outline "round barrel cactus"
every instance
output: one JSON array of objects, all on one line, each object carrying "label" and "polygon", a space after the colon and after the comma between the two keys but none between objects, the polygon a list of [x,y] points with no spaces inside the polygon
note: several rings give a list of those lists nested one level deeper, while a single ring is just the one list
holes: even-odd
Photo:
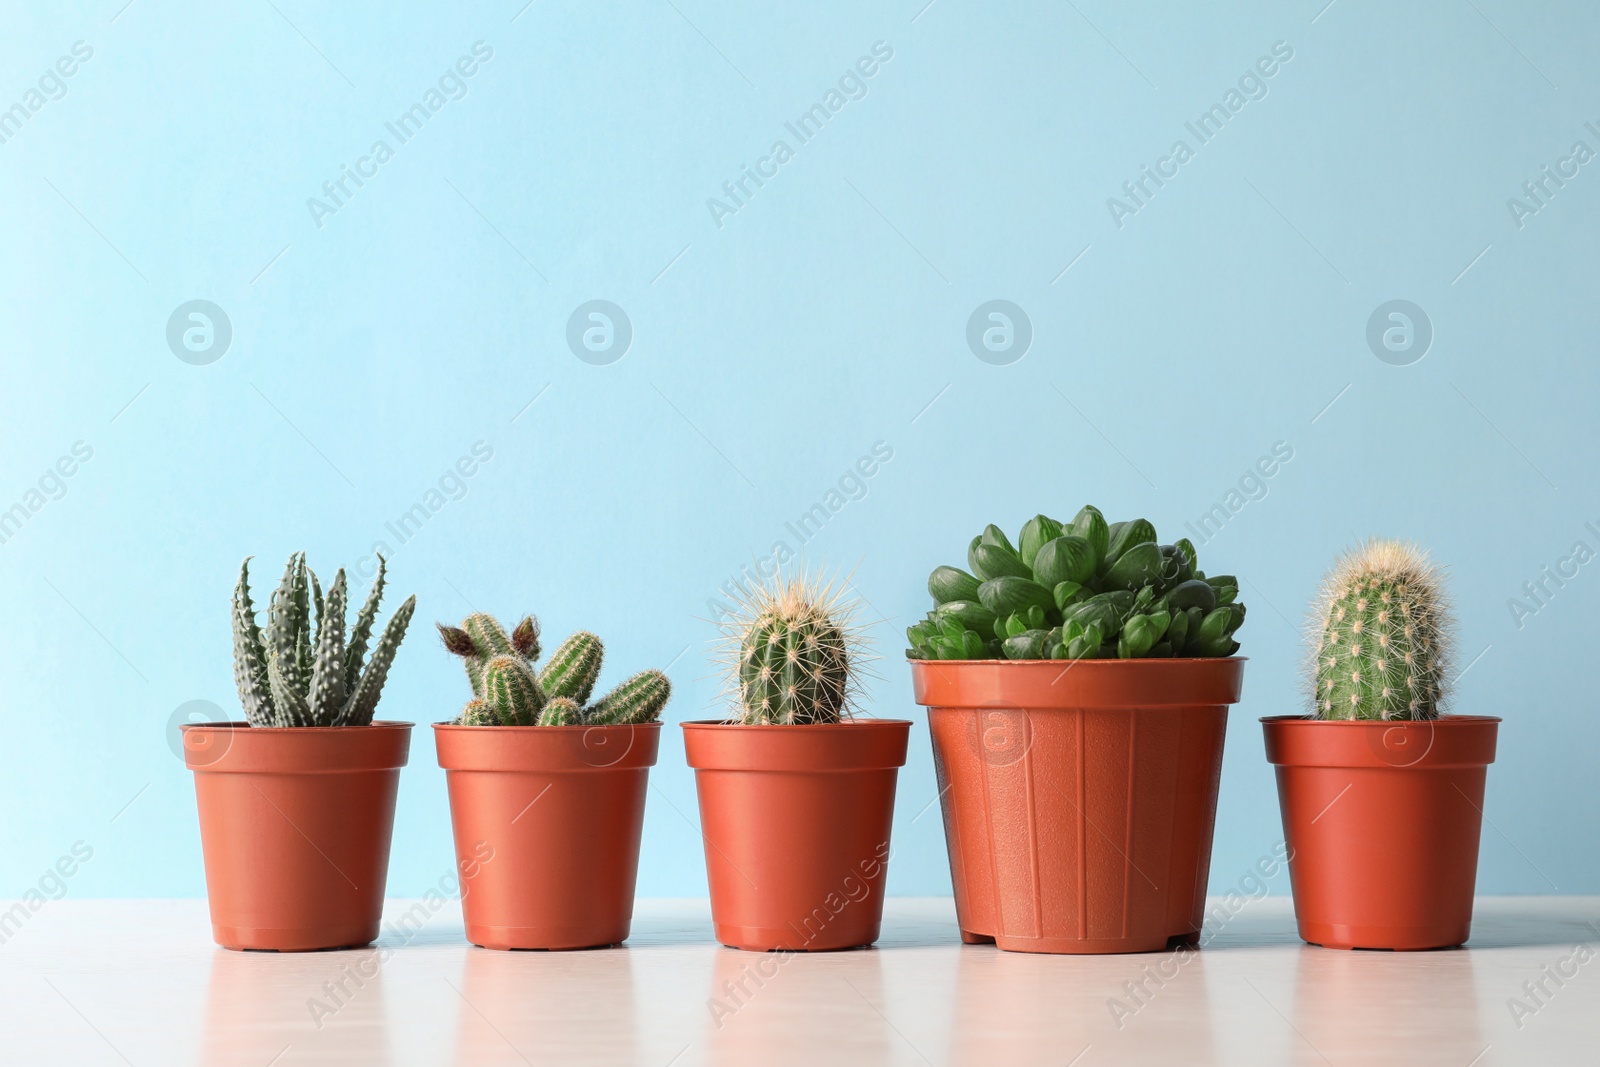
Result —
[{"label": "round barrel cactus", "polygon": [[759,588],[742,605],[741,616],[730,623],[729,636],[735,644],[735,679],[740,722],[747,724],[789,725],[837,722],[848,715],[854,685],[853,664],[859,653],[860,639],[851,624],[854,606],[838,588],[807,577],[790,577]]}]

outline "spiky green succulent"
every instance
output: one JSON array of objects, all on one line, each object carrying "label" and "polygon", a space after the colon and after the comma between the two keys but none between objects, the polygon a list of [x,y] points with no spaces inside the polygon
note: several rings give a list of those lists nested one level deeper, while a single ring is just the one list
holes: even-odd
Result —
[{"label": "spiky green succulent", "polygon": [[635,724],[655,721],[671,696],[671,684],[666,675],[659,670],[651,669],[639,673],[622,682],[598,701],[584,710],[584,721],[596,724]]},{"label": "spiky green succulent", "polygon": [[583,724],[583,710],[575,700],[567,697],[554,697],[545,707],[537,723],[542,726],[566,726]]},{"label": "spiky green succulent", "polygon": [[382,556],[373,586],[348,635],[346,631],[347,591],[345,572],[339,569],[326,595],[302,552],[291,556],[281,582],[269,601],[267,629],[260,629],[249,589],[248,558],[243,562],[233,598],[232,617],[235,680],[247,721],[254,727],[370,725],[389,670],[415,608],[415,596],[409,597],[394,613],[368,660],[366,653],[384,587],[386,566]]},{"label": "spiky green succulent", "polygon": [[838,722],[849,714],[854,682],[853,668],[860,651],[860,639],[850,622],[855,607],[840,588],[804,576],[778,577],[741,598],[739,610],[725,626],[732,647],[739,722],[788,725]]},{"label": "spiky green succulent", "polygon": [[662,672],[652,670],[633,676],[593,703],[588,703],[598,678],[605,650],[598,636],[581,630],[562,643],[538,673],[533,668],[541,653],[538,620],[528,615],[508,634],[493,616],[475,612],[458,627],[437,625],[446,649],[462,658],[474,693],[458,721],[465,725],[591,725],[640,724],[657,721],[670,696],[671,684]]},{"label": "spiky green succulent", "polygon": [[933,570],[927,585],[936,607],[908,630],[908,658],[958,660],[1001,658],[1018,660],[1171,657],[1226,657],[1238,651],[1234,635],[1246,617],[1233,575],[1208,576],[1197,568],[1196,549],[1187,538],[1161,545],[1153,525],[1144,519],[1108,524],[1097,507],[1085,506],[1069,524],[1038,514],[1021,528],[1017,548],[999,527],[990,525],[968,545],[968,570],[946,565]]},{"label": "spiky green succulent", "polygon": [[601,669],[604,651],[602,642],[596,635],[581,630],[567,638],[555,651],[539,672],[539,681],[545,692],[552,697],[568,697],[580,705],[589,700]]},{"label": "spiky green succulent", "polygon": [[436,624],[446,648],[461,657],[475,697],[482,698],[484,694],[484,674],[490,660],[498,656],[514,656],[531,665],[540,655],[540,634],[537,619],[526,615],[509,635],[494,617],[485,613],[473,613],[467,617],[459,628]]},{"label": "spiky green succulent", "polygon": [[1402,542],[1375,539],[1342,557],[1326,578],[1314,611],[1315,641],[1310,672],[1315,714],[1318,718],[1352,720],[1427,720],[1439,717],[1453,645],[1453,622],[1439,571],[1422,551]]}]

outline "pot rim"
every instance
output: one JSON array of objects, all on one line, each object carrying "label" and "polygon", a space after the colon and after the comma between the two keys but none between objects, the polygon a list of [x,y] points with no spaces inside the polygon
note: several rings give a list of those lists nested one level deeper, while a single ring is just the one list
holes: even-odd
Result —
[{"label": "pot rim", "polygon": [[523,774],[555,774],[641,771],[657,765],[661,723],[548,726],[474,726],[432,723],[437,764],[448,772],[480,772]]},{"label": "pot rim", "polygon": [[252,730],[262,734],[269,733],[287,735],[323,735],[332,731],[365,730],[377,728],[388,729],[413,729],[416,723],[393,720],[375,720],[364,726],[253,727],[245,720],[179,724],[180,731],[186,733],[190,731],[204,732],[215,730]]},{"label": "pot rim", "polygon": [[1036,659],[1016,660],[1001,658],[991,658],[956,660],[943,660],[912,658],[906,660],[908,664],[936,666],[1004,665],[1074,664],[1078,667],[1099,665],[1103,668],[1107,665],[1124,665],[1168,663],[1198,663],[1248,661],[1248,656],[1235,655],[1226,657],[1140,657],[1128,659],[1091,659],[1069,660]]},{"label": "pot rim", "polygon": [[538,725],[527,726],[523,725],[506,726],[502,725],[471,725],[445,721],[428,724],[437,731],[464,732],[487,731],[500,731],[520,733],[526,731],[553,732],[588,731],[599,729],[627,729],[634,730],[653,727],[658,728],[665,725],[659,721],[633,724],[627,723],[581,724],[542,726]]},{"label": "pot rim", "polygon": [[914,702],[927,708],[1001,709],[1006,710],[1169,708],[1232,705],[1240,701],[1247,656],[1220,657],[1147,658],[1124,660],[909,660]]},{"label": "pot rim", "polygon": [[677,724],[684,728],[722,728],[736,730],[765,731],[775,729],[818,731],[831,731],[864,727],[914,726],[914,719],[890,719],[863,716],[830,723],[782,724],[774,723],[745,724],[724,719],[684,720]]},{"label": "pot rim", "polygon": [[1447,714],[1434,719],[1402,720],[1323,720],[1310,715],[1297,714],[1293,715],[1263,716],[1259,720],[1262,724],[1281,725],[1305,724],[1309,726],[1384,728],[1404,727],[1414,724],[1452,725],[1464,727],[1472,724],[1499,723],[1503,721],[1502,717],[1496,716]]},{"label": "pot rim", "polygon": [[1284,772],[1296,768],[1335,768],[1343,770],[1433,771],[1451,768],[1484,767],[1495,762],[1500,717],[1451,715],[1429,720],[1322,720],[1303,715],[1262,717],[1263,737],[1267,761]]},{"label": "pot rim", "polygon": [[682,721],[686,762],[697,772],[747,772],[844,773],[894,771],[905,764],[909,736],[915,722],[905,719],[860,718],[834,723],[790,724],[747,724],[718,720]]},{"label": "pot rim", "polygon": [[184,767],[198,774],[229,773],[298,775],[396,770],[407,765],[414,723],[379,720],[365,726],[313,727],[252,727],[246,722],[182,724]]}]

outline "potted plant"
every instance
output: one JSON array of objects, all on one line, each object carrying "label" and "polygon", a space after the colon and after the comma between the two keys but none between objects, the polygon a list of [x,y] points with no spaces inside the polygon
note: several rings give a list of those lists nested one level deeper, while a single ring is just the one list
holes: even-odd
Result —
[{"label": "potted plant", "polygon": [[927,584],[936,607],[908,630],[915,699],[927,707],[962,940],[1018,951],[1072,953],[1137,952],[1199,941],[1228,706],[1239,699],[1243,664],[1234,635],[1246,617],[1233,576],[1205,576],[1187,539],[1163,545],[1146,519],[1108,524],[1099,510],[1086,505],[1069,525],[1040,514],[1023,526],[1016,546],[993,524],[968,545],[969,571],[947,565],[934,570]]},{"label": "potted plant", "polygon": [[[671,683],[660,670],[644,670],[590,704],[605,653],[600,639],[587,631],[571,635],[538,671],[533,670],[541,652],[538,620],[526,616],[508,633],[492,616],[478,612],[456,627],[438,626],[446,649],[463,659],[473,695],[456,721],[434,724],[439,765],[446,770],[455,845],[463,876],[462,898],[467,938],[476,945],[500,949],[571,949],[612,945],[627,939],[630,928],[649,768],[657,761],[660,713],[670,697]],[[493,863],[470,862],[492,854]]]},{"label": "potted plant", "polygon": [[859,947],[876,941],[880,930],[897,772],[904,765],[910,721],[855,718],[852,707],[863,642],[853,622],[855,606],[839,586],[800,576],[778,575],[745,595],[724,627],[735,708],[732,719],[683,722],[687,760],[695,772],[716,939],[726,946],[752,950],[814,951]]},{"label": "potted plant", "polygon": [[234,673],[246,721],[183,726],[185,763],[194,772],[213,937],[226,948],[295,951],[363,945],[377,937],[381,916],[400,768],[407,763],[411,723],[372,721],[384,683],[415,607],[414,596],[401,603],[367,657],[385,581],[384,561],[353,626],[346,632],[347,587],[341,569],[325,594],[302,553],[292,556],[269,605],[266,631],[258,626],[244,561],[233,598]]},{"label": "potted plant", "polygon": [[1495,757],[1498,722],[1496,717],[1446,715],[1454,625],[1438,569],[1415,547],[1395,541],[1374,540],[1341,558],[1326,579],[1313,611],[1314,637],[1308,672],[1312,715],[1263,718],[1267,756],[1276,772],[1299,934],[1305,941],[1334,948],[1425,949],[1461,945],[1469,937],[1487,767]]}]

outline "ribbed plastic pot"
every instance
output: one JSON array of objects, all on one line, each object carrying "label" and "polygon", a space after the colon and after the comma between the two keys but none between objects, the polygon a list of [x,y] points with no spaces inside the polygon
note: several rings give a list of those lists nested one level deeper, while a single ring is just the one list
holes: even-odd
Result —
[{"label": "ribbed plastic pot", "polygon": [[1262,718],[1268,760],[1275,766],[1299,934],[1305,941],[1327,947],[1419,950],[1465,944],[1470,934],[1487,767],[1495,759],[1498,717],[1454,716],[1418,721],[1323,721],[1300,716]]},{"label": "ribbed plastic pot", "polygon": [[182,730],[186,766],[194,772],[213,938],[225,948],[294,951],[350,947],[370,943],[379,934],[400,770],[407,762],[412,724],[380,721],[357,727],[252,728],[243,722],[185,725]]},{"label": "ribbed plastic pot", "polygon": [[905,763],[910,721],[859,719],[833,724],[751,726],[713,721],[683,722],[687,762],[695,769],[715,936],[725,946],[753,950],[825,951],[871,945],[879,936],[898,769]]},{"label": "ribbed plastic pot", "polygon": [[614,945],[626,940],[630,931],[649,771],[657,759],[661,724],[586,726],[465,726],[434,723],[438,762],[446,772],[467,939],[491,949],[577,949]]},{"label": "ribbed plastic pot", "polygon": [[1015,951],[1084,954],[1156,951],[1175,941],[1198,942],[1208,876],[1228,705],[1240,699],[1244,658],[1057,661],[911,661],[915,700],[927,707],[962,941]]}]

